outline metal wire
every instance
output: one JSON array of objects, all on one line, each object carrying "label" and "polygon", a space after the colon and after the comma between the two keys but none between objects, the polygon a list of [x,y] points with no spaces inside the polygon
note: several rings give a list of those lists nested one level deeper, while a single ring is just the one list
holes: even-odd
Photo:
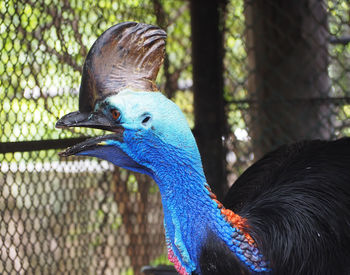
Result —
[{"label": "metal wire", "polygon": [[[323,1],[317,0],[304,1],[292,4],[282,1],[251,1],[230,1],[228,5],[225,38],[226,46],[225,71],[225,98],[230,130],[225,143],[228,149],[227,166],[229,173],[228,180],[231,185],[244,169],[267,152],[282,144],[304,139],[333,139],[350,135],[350,85],[350,71],[349,67],[350,47],[349,39],[350,29],[350,8],[348,2],[340,0]],[[246,19],[242,22],[242,13]],[[233,67],[232,64],[241,64]]]}]

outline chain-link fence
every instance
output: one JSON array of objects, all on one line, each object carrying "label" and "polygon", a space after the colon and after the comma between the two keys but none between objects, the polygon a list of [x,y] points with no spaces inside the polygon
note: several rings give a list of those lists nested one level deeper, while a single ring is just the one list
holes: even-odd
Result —
[{"label": "chain-link fence", "polygon": [[[97,37],[106,29],[116,23],[132,20],[159,25],[168,32],[166,59],[159,78],[160,88],[182,108],[193,126],[191,85],[190,20],[188,1],[139,0],[111,1],[7,0],[0,3],[0,130],[0,274],[138,274],[142,265],[165,262],[165,255],[161,203],[156,186],[146,177],[115,168],[107,162],[94,159],[73,157],[65,159],[58,158],[58,149],[75,143],[83,137],[99,134],[101,131],[88,129],[57,130],[53,127],[59,117],[78,108],[78,90],[83,62],[89,48]],[[279,144],[302,138],[334,138],[350,134],[350,49],[349,4],[346,0],[304,1],[305,5],[286,7],[276,3],[285,1],[252,1],[230,0],[227,4],[225,38],[225,95],[229,133],[226,142],[228,149],[227,157],[230,183],[256,158]]]},{"label": "chain-link fence", "polygon": [[[336,0],[324,1],[320,0],[286,1],[230,1],[228,5],[225,36],[226,48],[225,71],[227,109],[230,133],[226,143],[229,150],[227,158],[229,168],[231,172],[229,178],[230,184],[252,162],[279,145],[303,139],[332,139],[350,135],[350,59],[350,7],[348,1]],[[244,13],[245,21],[241,20]]]},{"label": "chain-link fence", "polygon": [[[180,11],[168,17],[170,6],[158,1],[24,1],[10,0],[0,2],[0,50],[0,101],[1,133],[0,172],[0,274],[139,274],[141,267],[146,264],[164,263],[166,258],[160,198],[156,186],[148,178],[117,169],[106,162],[94,159],[58,158],[59,149],[75,143],[83,137],[100,133],[92,129],[56,130],[55,123],[59,117],[78,108],[78,91],[84,58],[95,39],[110,26],[123,21],[140,21],[154,24],[158,22],[172,26],[175,35],[171,36],[168,50],[179,63],[168,65],[163,74],[177,74],[180,66],[189,65],[190,61],[181,60],[185,57],[185,48],[178,45],[178,28],[188,24],[188,3],[174,1],[172,5]],[[167,83],[162,76],[159,81],[163,86]],[[173,47],[180,49],[173,53]]]}]

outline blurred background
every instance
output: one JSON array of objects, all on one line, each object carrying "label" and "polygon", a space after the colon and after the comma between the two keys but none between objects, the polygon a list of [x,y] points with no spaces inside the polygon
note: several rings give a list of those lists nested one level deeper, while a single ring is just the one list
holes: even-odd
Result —
[{"label": "blurred background", "polygon": [[157,81],[161,91],[178,104],[186,115],[199,145],[208,181],[220,198],[246,168],[264,154],[282,144],[304,139],[333,139],[350,135],[350,3],[346,0],[220,0],[216,1],[182,0],[111,0],[107,1],[79,0],[5,0],[0,2],[0,257],[0,274],[140,274],[141,266],[167,263],[162,220],[162,207],[157,187],[148,177],[116,168],[107,162],[89,158],[61,158],[57,155],[60,150],[89,136],[101,134],[98,130],[85,129],[57,130],[54,126],[59,117],[78,108],[78,94],[83,63],[89,49],[98,36],[110,26],[125,21],[135,21],[158,25],[168,32],[165,60]]}]

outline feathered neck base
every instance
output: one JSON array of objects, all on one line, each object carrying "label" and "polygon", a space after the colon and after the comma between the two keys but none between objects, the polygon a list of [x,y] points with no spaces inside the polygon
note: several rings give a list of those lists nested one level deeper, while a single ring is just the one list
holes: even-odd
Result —
[{"label": "feathered neck base", "polygon": [[[161,182],[155,178],[160,188],[164,211],[164,222],[168,252],[168,258],[174,264],[177,271],[182,275],[189,275],[193,272],[201,274],[199,262],[201,250],[206,241],[208,234],[214,233],[236,256],[241,262],[253,272],[264,272],[269,271],[268,264],[259,250],[256,243],[248,232],[249,226],[246,220],[225,207],[219,202],[214,194],[206,183],[199,184],[197,180],[203,180],[202,176],[197,177],[197,173],[193,171],[186,171],[184,176],[177,170],[175,174],[170,177],[162,178]],[[171,186],[171,189],[164,190],[163,180],[167,181],[166,187]],[[191,180],[194,181],[191,185]]]},{"label": "feathered neck base", "polygon": [[[199,152],[194,139],[190,131],[183,131],[181,137],[171,135],[173,131],[167,135],[167,143],[157,140],[152,140],[152,148],[146,152],[152,152],[153,147],[157,147],[157,155],[150,155],[148,160],[144,160],[142,164],[147,167],[149,172],[159,187],[162,200],[164,215],[164,224],[170,260],[174,263],[179,273],[183,275],[194,272],[201,275],[200,262],[201,252],[204,247],[209,236],[213,234],[222,241],[222,245],[232,251],[241,262],[251,270],[256,272],[269,270],[267,265],[255,242],[248,232],[248,225],[247,221],[229,210],[224,208],[211,191],[206,181]],[[171,144],[181,143],[177,147]],[[181,129],[177,132],[181,134]]]},{"label": "feathered neck base", "polygon": [[217,207],[220,211],[221,217],[231,226],[233,231],[232,235],[225,239],[224,240],[227,245],[246,266],[251,270],[257,272],[265,272],[269,270],[268,265],[263,256],[260,252],[255,241],[250,235],[247,230],[249,226],[246,219],[236,214],[231,210],[224,207],[221,202],[218,201],[216,195],[211,191],[209,186],[205,185],[208,190],[210,198],[217,204]]}]

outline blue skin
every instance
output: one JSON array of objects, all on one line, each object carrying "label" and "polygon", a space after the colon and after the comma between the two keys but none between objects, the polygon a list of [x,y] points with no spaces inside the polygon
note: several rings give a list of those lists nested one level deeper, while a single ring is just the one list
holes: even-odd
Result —
[{"label": "blue skin", "polygon": [[[103,104],[97,104],[95,110],[99,110],[112,119],[110,109],[118,109],[121,115],[116,123],[124,128],[124,141],[108,140],[102,145],[94,149],[81,152],[78,154],[92,156],[107,160],[118,166],[134,171],[146,174],[152,177],[158,185],[161,195],[164,213],[164,222],[167,242],[182,265],[190,275],[193,270],[200,274],[199,263],[199,254],[201,246],[205,239],[208,229],[215,233],[234,251],[241,249],[233,244],[232,235],[236,230],[223,218],[215,202],[210,198],[199,152],[195,140],[184,116],[178,106],[158,92],[136,92],[129,90],[124,90],[118,94],[106,98]],[[245,259],[237,255],[244,263]]]}]

